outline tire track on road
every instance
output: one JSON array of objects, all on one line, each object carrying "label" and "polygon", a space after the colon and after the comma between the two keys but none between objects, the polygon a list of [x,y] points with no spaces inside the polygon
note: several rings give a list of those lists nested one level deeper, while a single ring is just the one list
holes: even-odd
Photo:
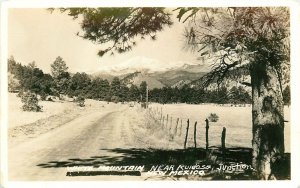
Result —
[{"label": "tire track on road", "polygon": [[65,175],[65,169],[52,169],[42,168],[36,165],[43,163],[51,162],[55,163],[73,158],[83,158],[90,157],[94,155],[109,155],[100,149],[113,149],[117,147],[121,147],[125,144],[121,139],[121,133],[122,117],[121,119],[122,111],[118,111],[108,112],[106,113],[94,112],[85,116],[81,116],[66,124],[54,130],[29,141],[12,148],[9,148],[9,178],[15,180],[34,180],[63,179]]}]

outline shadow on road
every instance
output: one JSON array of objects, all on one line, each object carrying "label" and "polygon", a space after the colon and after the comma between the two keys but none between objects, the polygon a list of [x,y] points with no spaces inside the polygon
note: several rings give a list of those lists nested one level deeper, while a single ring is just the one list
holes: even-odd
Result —
[{"label": "shadow on road", "polygon": [[[251,165],[251,154],[252,150],[249,148],[232,148],[228,149],[223,153],[220,148],[215,147],[211,147],[207,153],[205,149],[201,148],[193,149],[195,148],[184,149],[170,150],[148,149],[139,149],[135,148],[125,149],[118,148],[112,149],[100,149],[99,156],[92,156],[88,158],[71,158],[67,160],[63,161],[51,161],[36,165],[42,168],[55,168],[78,167],[82,167],[87,166],[91,167],[108,166],[135,166],[144,165],[144,171],[149,171],[153,165],[186,165],[203,164],[207,165],[209,164],[216,167],[221,163],[224,164],[241,163]],[[284,165],[285,170],[280,176],[284,179],[290,179],[289,155],[287,155],[288,162],[287,160]],[[237,176],[236,178],[241,179],[252,179],[250,176],[246,177],[241,177]],[[221,177],[214,177],[217,179],[224,179],[224,175]]]},{"label": "shadow on road", "polygon": [[235,162],[240,162],[250,164],[251,160],[251,149],[247,148],[240,148],[228,149],[225,155],[223,155],[218,148],[209,148],[209,158],[206,158],[207,153],[206,153],[205,149],[200,148],[194,149],[195,148],[184,149],[170,150],[148,149],[140,149],[134,148],[126,149],[117,148],[113,149],[100,149],[106,152],[98,152],[108,154],[106,155],[92,156],[89,158],[82,159],[80,158],[71,158],[65,161],[52,161],[36,165],[45,168],[57,168],[79,166],[92,166],[97,167],[101,165],[112,166],[147,165],[155,165],[168,164],[177,165],[181,164],[190,165],[203,162],[203,161],[212,163],[213,162],[218,162],[218,160],[225,160]]}]

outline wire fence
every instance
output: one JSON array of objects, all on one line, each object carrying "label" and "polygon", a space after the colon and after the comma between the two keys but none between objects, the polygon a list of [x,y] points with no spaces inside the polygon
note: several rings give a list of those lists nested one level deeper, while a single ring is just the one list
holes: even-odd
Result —
[{"label": "wire fence", "polygon": [[[210,125],[210,121],[206,118],[201,120],[199,117],[199,119],[182,117],[178,117],[178,115],[170,113],[165,113],[162,108],[156,107],[148,107],[148,115],[153,119],[155,123],[161,127],[162,131],[165,131],[169,135],[170,141],[177,142],[182,142],[182,146],[184,149],[193,147],[195,148],[204,147],[208,150],[210,143],[209,131]],[[219,142],[218,146],[221,146],[224,150],[226,147],[226,127],[222,127],[221,133],[219,136]],[[215,141],[213,146],[216,146]]]}]

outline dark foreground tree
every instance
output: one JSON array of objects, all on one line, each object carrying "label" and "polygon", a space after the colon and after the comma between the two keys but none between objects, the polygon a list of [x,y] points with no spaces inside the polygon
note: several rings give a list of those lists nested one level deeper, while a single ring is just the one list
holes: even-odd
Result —
[{"label": "dark foreground tree", "polygon": [[162,30],[165,25],[169,26],[172,24],[169,13],[163,8],[153,8],[145,7],[141,8],[135,7],[137,8],[66,8],[61,8],[60,12],[66,12],[75,19],[81,15],[83,19],[81,23],[81,27],[84,32],[76,34],[97,44],[107,43],[109,47],[99,50],[98,55],[102,56],[110,52],[111,56],[116,52],[123,53],[131,50],[136,44],[135,38],[138,36],[142,38],[149,36],[154,40],[156,39],[156,32]]},{"label": "dark foreground tree", "polygon": [[[251,77],[251,83],[247,83],[252,89],[252,110],[253,138],[252,142],[253,148],[253,164],[257,172],[258,178],[269,179],[274,177],[276,167],[275,164],[281,159],[284,152],[284,123],[282,89],[282,68],[289,59],[289,9],[281,7],[260,7],[236,8],[178,8],[176,13],[179,21],[189,21],[189,26],[186,30],[185,34],[187,41],[187,46],[191,46],[193,50],[201,55],[200,59],[202,59],[212,64],[212,71],[204,77],[203,86],[207,86],[210,82],[215,81],[219,84],[224,80],[229,70],[234,69],[244,68]],[[60,9],[64,12],[77,19],[81,14],[83,19],[81,25],[84,33],[80,34],[83,38],[98,43],[107,43],[112,46],[101,50],[97,54],[101,56],[110,51],[122,53],[130,50],[136,43],[135,38],[149,36],[155,40],[155,32],[162,30],[163,26],[169,26],[172,22],[168,10],[160,8],[77,8],[75,9]]]},{"label": "dark foreground tree", "polygon": [[288,66],[289,60],[289,9],[281,7],[251,7],[247,8],[222,8],[200,9],[196,8],[186,9],[180,8],[179,20],[184,14],[191,19],[190,26],[186,31],[187,42],[195,50],[199,52],[204,58],[210,56],[210,60],[213,61],[213,69],[205,78],[204,85],[208,85],[209,81],[216,80],[218,84],[223,81],[230,69],[244,69],[248,70],[251,77],[251,83],[247,83],[252,87],[252,124],[253,138],[252,142],[253,152],[253,164],[258,173],[259,178],[266,179],[272,179],[276,173],[274,169],[278,169],[276,166],[283,157],[284,151],[284,120],[282,87],[283,81],[283,67]]}]

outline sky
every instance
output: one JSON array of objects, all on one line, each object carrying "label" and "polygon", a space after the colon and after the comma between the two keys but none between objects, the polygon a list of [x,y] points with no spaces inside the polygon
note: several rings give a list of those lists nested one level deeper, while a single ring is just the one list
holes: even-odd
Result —
[{"label": "sky", "polygon": [[50,72],[50,64],[60,55],[66,62],[70,72],[84,72],[91,73],[101,71],[109,71],[113,69],[136,67],[146,67],[155,70],[162,70],[180,66],[184,64],[198,64],[202,63],[196,60],[197,55],[183,49],[184,45],[183,33],[184,25],[174,20],[174,24],[171,28],[166,27],[162,32],[158,33],[156,42],[149,39],[137,41],[137,45],[132,51],[122,54],[116,54],[113,56],[107,55],[100,57],[96,54],[101,48],[101,44],[93,44],[91,41],[85,40],[77,36],[76,33],[82,31],[79,24],[80,20],[74,20],[70,17],[57,11],[51,13],[45,9],[37,8],[33,9],[15,8],[8,11],[8,56],[14,56],[15,60],[23,64],[27,64],[34,61],[39,68],[48,73]]}]

